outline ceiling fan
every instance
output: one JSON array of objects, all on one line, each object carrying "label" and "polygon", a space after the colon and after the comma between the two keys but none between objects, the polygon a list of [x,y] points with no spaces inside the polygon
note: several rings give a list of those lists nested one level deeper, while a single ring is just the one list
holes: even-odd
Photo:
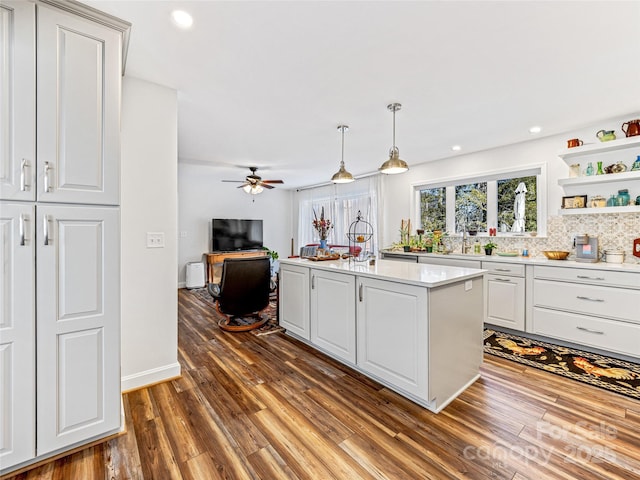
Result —
[{"label": "ceiling fan", "polygon": [[276,188],[272,184],[281,184],[285,183],[281,180],[262,180],[262,178],[256,174],[258,167],[249,167],[251,174],[246,176],[244,181],[232,180],[221,180],[224,182],[239,183],[243,184],[236,188],[243,188],[245,192],[252,194],[258,194],[262,192],[264,188],[271,189]]}]

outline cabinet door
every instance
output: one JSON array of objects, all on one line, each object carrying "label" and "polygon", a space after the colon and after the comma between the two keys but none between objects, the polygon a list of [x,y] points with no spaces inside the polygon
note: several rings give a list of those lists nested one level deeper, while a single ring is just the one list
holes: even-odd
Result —
[{"label": "cabinet door", "polygon": [[282,264],[280,268],[279,287],[280,296],[279,299],[279,324],[288,330],[287,331],[307,340],[310,339],[309,306],[309,268]]},{"label": "cabinet door", "polygon": [[35,77],[35,4],[23,1],[4,1],[0,5],[0,80],[0,198],[7,200],[35,200],[35,124]]},{"label": "cabinet door", "polygon": [[63,11],[38,4],[37,83],[37,155],[38,201],[114,205],[119,204],[120,93],[121,34],[110,28]]},{"label": "cabinet door", "polygon": [[322,349],[352,364],[356,363],[356,317],[355,276],[350,274],[342,274],[311,269],[310,318],[310,338],[312,343]]},{"label": "cabinet door", "polygon": [[38,347],[37,366],[37,434],[39,455],[119,429],[120,425],[120,370],[119,211],[113,207],[45,206],[37,208],[37,343]]},{"label": "cabinet door", "polygon": [[0,264],[3,268],[0,277],[0,464],[4,469],[35,457],[35,281],[34,264],[35,256],[34,237],[35,207],[23,204],[11,204],[1,203],[0,208]]},{"label": "cabinet door", "polygon": [[485,276],[487,297],[487,313],[485,322],[492,324],[523,331],[525,330],[525,279],[518,277],[512,277],[500,275],[489,274]]},{"label": "cabinet door", "polygon": [[427,288],[373,279],[358,277],[357,328],[357,365],[365,371],[391,384],[408,393],[423,399],[428,400],[428,301]]}]

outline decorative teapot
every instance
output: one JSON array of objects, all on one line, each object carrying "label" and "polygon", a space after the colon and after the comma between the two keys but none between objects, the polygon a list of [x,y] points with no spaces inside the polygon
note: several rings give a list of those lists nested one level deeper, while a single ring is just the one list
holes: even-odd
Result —
[{"label": "decorative teapot", "polygon": [[[627,137],[635,136],[640,135],[640,119],[636,119],[623,123],[621,128]],[[626,125],[626,130],[625,128]]]},{"label": "decorative teapot", "polygon": [[607,131],[605,130],[601,130],[596,133],[597,138],[602,142],[614,140],[616,139],[616,134],[615,136],[614,130]]}]

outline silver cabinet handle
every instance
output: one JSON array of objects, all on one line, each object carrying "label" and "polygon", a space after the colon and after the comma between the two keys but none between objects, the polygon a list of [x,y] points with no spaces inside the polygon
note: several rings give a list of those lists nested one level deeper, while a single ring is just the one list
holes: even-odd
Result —
[{"label": "silver cabinet handle", "polygon": [[49,176],[49,172],[52,168],[49,163],[50,162],[44,162],[44,192],[50,192],[51,188]]},{"label": "silver cabinet handle", "polygon": [[359,301],[362,302],[363,300],[363,286],[362,282],[359,286]]},{"label": "silver cabinet handle", "polygon": [[315,275],[312,275],[311,280],[311,288],[314,289],[315,289]]},{"label": "silver cabinet handle", "polygon": [[511,270],[512,269],[497,268],[493,269],[496,271],[505,272],[510,272]]},{"label": "silver cabinet handle", "polygon": [[605,333],[603,331],[599,331],[593,330],[583,327],[577,326],[576,328],[579,330],[584,331],[590,333],[601,335]]},{"label": "silver cabinet handle", "polygon": [[602,299],[593,298],[582,296],[577,296],[576,298],[583,300],[591,301],[596,302],[603,302],[606,300]]},{"label": "silver cabinet handle", "polygon": [[581,275],[577,275],[577,278],[580,279],[596,280],[600,281],[604,281],[606,279],[603,277],[592,277]]},{"label": "silver cabinet handle", "polygon": [[22,159],[21,163],[20,180],[20,191],[26,191],[30,189],[30,185],[26,183],[26,171],[29,166],[27,159]]},{"label": "silver cabinet handle", "polygon": [[49,220],[48,215],[44,215],[43,218],[43,225],[44,245],[48,246],[50,241],[49,234]]},{"label": "silver cabinet handle", "polygon": [[510,283],[511,281],[510,279],[498,278],[494,278],[491,280],[495,281],[504,282]]},{"label": "silver cabinet handle", "polygon": [[19,233],[20,241],[19,245],[21,246],[25,246],[26,245],[25,232],[25,223],[26,219],[24,214],[20,214],[19,221]]}]

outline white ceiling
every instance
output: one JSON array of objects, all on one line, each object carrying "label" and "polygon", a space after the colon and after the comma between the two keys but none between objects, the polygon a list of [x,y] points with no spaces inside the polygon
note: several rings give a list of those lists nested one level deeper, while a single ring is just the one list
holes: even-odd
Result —
[{"label": "white ceiling", "polygon": [[[396,117],[396,142],[402,158],[412,165],[457,155],[450,146],[460,144],[462,154],[531,139],[529,127],[540,124],[543,136],[569,131],[609,118],[640,112],[640,43],[637,37],[640,25],[640,1],[500,1],[412,1],[118,1],[86,1],[85,3],[133,23],[126,74],[170,87],[179,91],[179,161],[212,164],[220,178],[241,179],[250,172],[241,166],[257,165],[263,178],[281,178],[289,188],[325,182],[337,171],[340,159],[339,123],[351,126],[345,137],[345,164],[355,176],[374,171],[387,159],[392,142],[392,115],[385,106],[393,101],[403,103]],[[194,27],[188,31],[179,30],[170,21],[170,12],[178,7],[194,16]]]}]

